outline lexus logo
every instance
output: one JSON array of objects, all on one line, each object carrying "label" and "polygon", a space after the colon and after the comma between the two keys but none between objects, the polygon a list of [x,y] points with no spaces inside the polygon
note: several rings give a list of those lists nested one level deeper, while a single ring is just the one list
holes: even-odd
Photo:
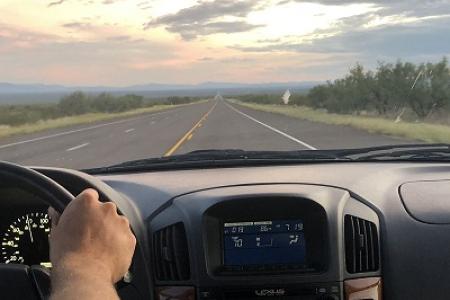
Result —
[{"label": "lexus logo", "polygon": [[281,296],[285,295],[286,291],[282,288],[277,288],[279,289],[260,289],[254,290],[256,296],[262,297]]}]

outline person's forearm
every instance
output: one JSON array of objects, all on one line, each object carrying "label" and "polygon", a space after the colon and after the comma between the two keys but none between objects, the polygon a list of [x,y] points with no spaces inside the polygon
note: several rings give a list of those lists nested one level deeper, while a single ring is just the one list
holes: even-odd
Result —
[{"label": "person's forearm", "polygon": [[87,281],[83,278],[82,280],[75,280],[71,282],[67,281],[63,284],[60,284],[52,289],[50,300],[71,300],[88,299],[93,300],[97,299],[101,300],[106,299],[115,299],[119,300],[116,290],[112,284],[108,284],[104,282],[96,282],[91,280]]},{"label": "person's forearm", "polygon": [[110,281],[105,280],[105,276],[99,268],[93,268],[89,271],[85,271],[82,273],[77,270],[76,266],[70,267],[62,267],[53,269],[51,274],[52,280],[52,291],[50,300],[69,300],[88,299],[92,300],[99,299],[119,299],[114,286]]}]

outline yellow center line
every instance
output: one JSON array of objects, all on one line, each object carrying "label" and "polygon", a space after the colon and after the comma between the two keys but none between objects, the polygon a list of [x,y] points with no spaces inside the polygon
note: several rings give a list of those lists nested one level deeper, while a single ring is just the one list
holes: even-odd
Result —
[{"label": "yellow center line", "polygon": [[217,105],[218,101],[216,101],[216,102],[209,111],[205,113],[197,123],[174,145],[162,156],[166,157],[171,156],[184,142],[191,139],[193,133],[197,128],[201,126],[202,122],[204,121]]}]

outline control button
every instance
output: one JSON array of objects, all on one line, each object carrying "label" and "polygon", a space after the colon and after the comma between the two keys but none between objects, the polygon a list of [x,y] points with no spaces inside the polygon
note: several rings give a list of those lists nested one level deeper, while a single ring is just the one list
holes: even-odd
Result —
[{"label": "control button", "polygon": [[318,289],[318,293],[323,294],[327,292],[327,289],[324,287],[322,287]]}]

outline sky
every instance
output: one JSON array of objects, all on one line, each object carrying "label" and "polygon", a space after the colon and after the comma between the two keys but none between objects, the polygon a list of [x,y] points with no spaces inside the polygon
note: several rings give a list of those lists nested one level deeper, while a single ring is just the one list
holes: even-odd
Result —
[{"label": "sky", "polygon": [[398,59],[415,62],[437,61],[450,54],[450,0],[369,0],[365,2],[349,0],[241,0],[237,1],[217,0],[0,0],[0,82],[75,85],[98,85],[121,86],[151,83],[194,84],[209,81],[251,83],[332,80],[345,74],[351,66],[358,62],[370,69],[376,68],[378,62],[394,62]]}]

